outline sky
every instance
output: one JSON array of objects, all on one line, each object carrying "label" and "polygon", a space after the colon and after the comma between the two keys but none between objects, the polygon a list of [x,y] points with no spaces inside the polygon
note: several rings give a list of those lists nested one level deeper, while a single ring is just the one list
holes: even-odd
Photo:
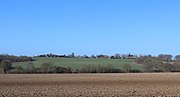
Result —
[{"label": "sky", "polygon": [[103,54],[112,55],[116,53],[125,54],[129,53],[136,54],[148,54],[157,55],[162,53],[167,54],[171,54],[175,55],[180,54],[180,8],[180,0],[0,0],[0,54],[22,55],[26,55],[31,56],[41,54],[51,53],[60,54],[69,54],[73,52],[77,55],[80,54],[80,55]]}]

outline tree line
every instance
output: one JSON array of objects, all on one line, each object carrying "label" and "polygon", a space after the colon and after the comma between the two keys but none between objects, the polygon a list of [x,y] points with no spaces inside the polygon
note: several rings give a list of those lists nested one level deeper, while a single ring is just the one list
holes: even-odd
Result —
[{"label": "tree line", "polygon": [[17,56],[5,54],[1,54],[0,57],[0,62],[6,60],[13,62],[20,62],[29,61],[33,61],[32,57],[24,56]]},{"label": "tree line", "polygon": [[138,57],[135,61],[137,64],[142,64],[143,66],[144,72],[180,72],[180,56],[178,55],[174,57],[174,58],[173,60],[173,56],[168,54],[161,54],[157,56],[150,56],[152,55]]},{"label": "tree line", "polygon": [[32,62],[29,62],[24,69],[22,66],[17,66],[12,69],[11,69],[5,73],[14,74],[37,74],[35,73],[39,74],[52,73],[72,73],[72,69],[71,68],[67,68],[59,66],[52,65],[54,64],[50,62],[48,62],[42,63],[40,67],[36,67]]},{"label": "tree line", "polygon": [[51,54],[44,54],[36,56],[37,57],[47,57],[62,58],[94,58],[98,59],[96,58],[110,59],[136,59],[137,57],[137,55],[129,54],[131,53],[127,54],[119,54],[111,55],[111,56],[103,54],[95,55],[87,56],[89,55],[76,55],[73,53],[72,53],[68,55],[63,54],[65,55],[60,55],[49,53]]},{"label": "tree line", "polygon": [[[153,55],[141,55],[137,56],[139,55],[128,53],[130,54],[121,54],[117,53],[113,55],[107,55],[103,54],[95,55],[94,54],[90,56],[86,55],[76,55],[73,53],[66,55],[65,54],[63,55],[54,54],[50,53],[51,54],[44,54],[36,56],[34,57],[47,57],[62,58],[97,58],[112,59],[136,59],[140,57],[144,57],[151,56]],[[180,55],[172,56],[174,55],[166,54],[161,54],[157,56],[153,56],[155,57],[159,57],[158,58],[164,61],[176,60],[180,60]]]},{"label": "tree line", "polygon": [[[6,73],[13,74],[38,74],[55,73],[139,73],[143,71],[132,69],[130,64],[123,64],[123,65],[122,69],[120,69],[114,68],[114,66],[110,64],[106,66],[102,66],[98,65],[99,66],[93,66],[87,65],[75,70],[71,69],[73,68],[67,67],[63,67],[54,65],[54,63],[52,62],[46,62],[41,64],[40,67],[36,67],[32,62],[29,62],[24,69],[22,66],[17,66],[12,69],[7,70]],[[12,68],[10,64],[8,68]]]}]

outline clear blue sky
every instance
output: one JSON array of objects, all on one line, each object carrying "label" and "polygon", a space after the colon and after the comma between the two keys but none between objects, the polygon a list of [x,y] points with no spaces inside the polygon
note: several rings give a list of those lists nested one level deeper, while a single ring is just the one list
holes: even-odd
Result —
[{"label": "clear blue sky", "polygon": [[147,54],[158,55],[156,54],[166,53],[175,55],[180,53],[180,0],[0,0],[0,53],[5,53],[17,55],[34,55],[48,53],[64,54],[68,54],[72,52],[83,55],[85,54],[89,55],[94,54],[109,54],[109,55],[117,53]]}]

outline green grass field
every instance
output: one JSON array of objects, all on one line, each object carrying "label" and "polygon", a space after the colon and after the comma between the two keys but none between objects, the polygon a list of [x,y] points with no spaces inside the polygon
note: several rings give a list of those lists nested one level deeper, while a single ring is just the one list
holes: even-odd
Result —
[{"label": "green grass field", "polygon": [[[74,70],[82,68],[84,66],[95,66],[95,67],[99,65],[102,66],[112,65],[113,67],[118,69],[122,69],[122,65],[126,63],[132,64],[131,65],[133,70],[134,69],[139,69],[139,70],[141,69],[141,65],[135,63],[133,59],[90,59],[92,58],[86,59],[82,59],[66,58],[46,58],[34,57],[33,60],[34,58],[33,65],[34,63],[35,67],[37,67],[41,66],[42,63],[48,62],[52,62],[54,65],[59,66],[66,67],[70,67]],[[26,68],[26,65],[29,63],[27,62],[17,62],[13,63],[14,68],[16,66],[23,66],[21,67]]]}]

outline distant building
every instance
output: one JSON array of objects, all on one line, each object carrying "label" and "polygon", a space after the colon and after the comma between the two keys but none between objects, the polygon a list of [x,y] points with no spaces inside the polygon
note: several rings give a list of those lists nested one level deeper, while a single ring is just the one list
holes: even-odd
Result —
[{"label": "distant building", "polygon": [[110,58],[112,59],[116,59],[115,56],[111,56]]},{"label": "distant building", "polygon": [[103,55],[101,54],[96,56],[98,57],[97,58],[107,59],[111,58],[107,55]]},{"label": "distant building", "polygon": [[120,57],[123,59],[137,59],[137,55],[128,54],[124,54]]},{"label": "distant building", "polygon": [[136,55],[128,54],[127,59],[136,59],[138,57]]},{"label": "distant building", "polygon": [[81,58],[88,58],[90,57],[86,55],[82,55],[84,56],[81,56]]}]

